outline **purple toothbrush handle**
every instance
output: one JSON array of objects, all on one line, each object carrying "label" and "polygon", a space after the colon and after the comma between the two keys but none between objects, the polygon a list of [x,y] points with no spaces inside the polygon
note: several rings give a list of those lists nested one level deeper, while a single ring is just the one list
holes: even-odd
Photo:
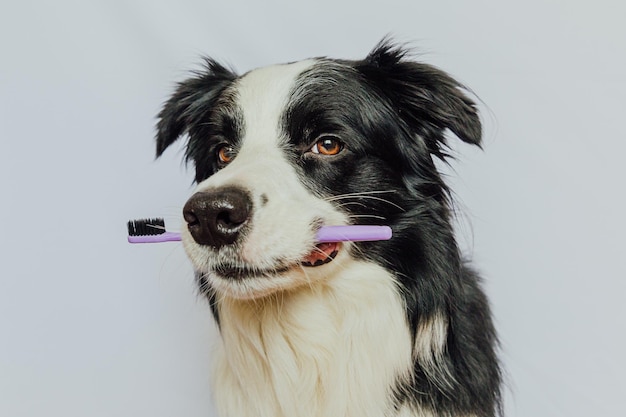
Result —
[{"label": "purple toothbrush handle", "polygon": [[[317,234],[317,242],[322,243],[348,241],[370,241],[389,240],[392,236],[392,231],[390,227],[386,226],[358,225],[350,225],[346,226],[325,226],[320,229]],[[181,233],[169,232],[156,235],[136,236],[128,236],[128,243],[154,243],[176,241],[181,241]]]},{"label": "purple toothbrush handle", "polygon": [[392,236],[392,229],[388,226],[356,225],[350,225],[346,226],[324,226],[318,231],[317,240],[320,243],[350,241],[370,241],[389,240]]},{"label": "purple toothbrush handle", "polygon": [[156,235],[136,236],[128,236],[128,243],[154,243],[174,241],[180,241],[181,237],[180,233],[168,232]]}]

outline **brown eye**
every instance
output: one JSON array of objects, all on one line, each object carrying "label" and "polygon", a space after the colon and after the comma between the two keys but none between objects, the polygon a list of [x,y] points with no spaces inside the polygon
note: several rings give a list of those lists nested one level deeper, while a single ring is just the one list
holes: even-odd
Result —
[{"label": "brown eye", "polygon": [[317,142],[313,146],[310,150],[312,153],[317,154],[329,156],[337,155],[342,151],[344,146],[342,142],[337,138],[333,136],[326,135],[319,138]]},{"label": "brown eye", "polygon": [[225,165],[229,163],[233,160],[235,156],[235,152],[233,147],[229,145],[223,145],[217,149],[217,157],[219,161],[220,164]]}]

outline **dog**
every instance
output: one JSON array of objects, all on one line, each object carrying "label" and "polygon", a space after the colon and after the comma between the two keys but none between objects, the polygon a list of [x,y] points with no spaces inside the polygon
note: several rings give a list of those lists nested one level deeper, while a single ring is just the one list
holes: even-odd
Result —
[{"label": "dog", "polygon": [[[243,76],[207,57],[204,67],[179,84],[158,115],[156,141],[158,157],[181,136],[187,136],[185,159],[194,165],[197,188],[183,208],[182,242],[195,270],[199,288],[208,297],[221,337],[214,372],[215,404],[221,417],[324,417],[493,416],[501,413],[501,372],[497,356],[497,338],[480,278],[461,255],[452,229],[452,196],[436,165],[450,157],[447,142],[453,136],[468,144],[480,146],[482,127],[475,103],[461,84],[439,69],[410,58],[410,50],[385,38],[362,61],[318,58],[252,70]],[[386,224],[394,230],[392,240],[371,242],[316,243],[315,236],[321,225]]]}]

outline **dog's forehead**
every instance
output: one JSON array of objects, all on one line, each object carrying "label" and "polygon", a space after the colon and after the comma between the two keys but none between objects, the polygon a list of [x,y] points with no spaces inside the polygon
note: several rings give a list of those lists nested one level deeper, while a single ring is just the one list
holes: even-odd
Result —
[{"label": "dog's forehead", "polygon": [[266,124],[270,120],[277,120],[287,105],[301,74],[315,65],[316,60],[305,60],[287,64],[275,65],[252,70],[240,78],[235,84],[238,106],[243,113],[244,121],[248,124],[261,122]]},{"label": "dog's forehead", "polygon": [[[287,160],[282,152],[276,152],[287,140],[284,123],[285,114],[293,97],[294,90],[299,84],[300,75],[315,65],[314,59],[287,64],[274,65],[253,70],[238,78],[222,95],[225,104],[220,109],[238,124],[236,143],[237,155],[233,162],[210,178],[211,185],[231,183],[251,183],[257,180],[267,181],[271,176],[280,176],[279,168],[288,169],[285,164]],[[256,173],[254,178],[250,177],[250,172]]]}]

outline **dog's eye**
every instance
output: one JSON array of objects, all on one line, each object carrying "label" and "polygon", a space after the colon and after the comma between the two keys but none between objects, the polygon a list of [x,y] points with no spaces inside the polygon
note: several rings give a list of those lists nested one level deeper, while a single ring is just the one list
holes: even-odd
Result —
[{"label": "dog's eye", "polygon": [[217,149],[217,158],[220,165],[226,165],[232,161],[236,155],[235,150],[232,146],[224,144]]},{"label": "dog's eye", "polygon": [[340,153],[343,150],[344,146],[343,144],[336,136],[325,135],[320,137],[310,150],[312,153],[317,154],[329,156],[336,155]]}]

